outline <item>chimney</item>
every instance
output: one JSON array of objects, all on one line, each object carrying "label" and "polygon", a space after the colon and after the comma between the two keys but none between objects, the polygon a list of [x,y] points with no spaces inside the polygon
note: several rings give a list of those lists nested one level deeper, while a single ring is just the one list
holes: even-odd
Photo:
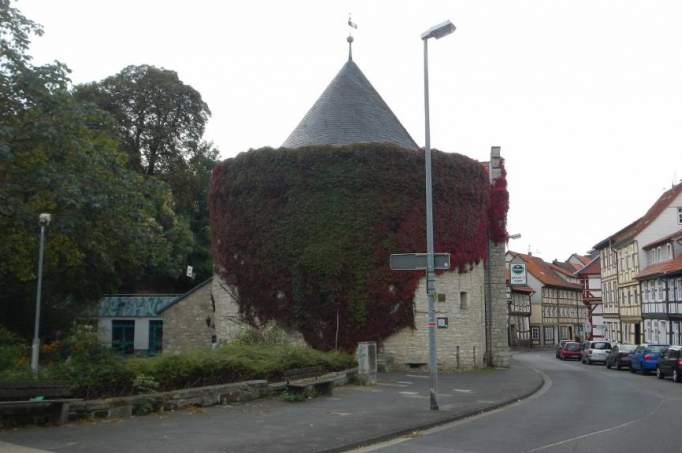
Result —
[{"label": "chimney", "polygon": [[489,172],[490,183],[492,184],[497,178],[501,176],[501,160],[502,162],[501,153],[501,146],[492,146],[491,149],[489,164]]}]

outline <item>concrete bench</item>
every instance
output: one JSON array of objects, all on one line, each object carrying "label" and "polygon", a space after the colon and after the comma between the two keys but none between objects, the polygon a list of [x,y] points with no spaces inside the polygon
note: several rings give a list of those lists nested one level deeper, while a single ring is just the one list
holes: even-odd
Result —
[{"label": "concrete bench", "polygon": [[287,389],[297,393],[304,393],[313,391],[323,395],[331,395],[336,377],[333,375],[325,375],[322,369],[318,367],[303,368],[287,370],[283,374],[286,383]]}]

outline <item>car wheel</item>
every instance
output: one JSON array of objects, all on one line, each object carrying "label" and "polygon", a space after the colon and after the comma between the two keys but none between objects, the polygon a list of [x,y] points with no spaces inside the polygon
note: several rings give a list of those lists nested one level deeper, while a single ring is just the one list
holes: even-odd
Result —
[{"label": "car wheel", "polygon": [[673,382],[678,383],[680,383],[682,379],[681,378],[677,369],[674,369],[673,371],[672,378]]},{"label": "car wheel", "polygon": [[656,370],[656,377],[659,379],[664,379],[664,375],[662,371],[661,371],[659,367],[657,367]]},{"label": "car wheel", "polygon": [[643,363],[640,363],[640,371],[642,375],[644,375],[648,374],[647,370],[644,367]]},{"label": "car wheel", "polygon": [[616,368],[617,370],[621,370],[622,366],[621,366],[620,362],[617,362],[616,364]]},{"label": "car wheel", "polygon": [[587,365],[592,365],[592,363],[591,359],[588,358],[587,361]]},{"label": "car wheel", "polygon": [[629,368],[629,371],[632,373],[636,373],[636,371],[632,366],[632,364]]},{"label": "car wheel", "polygon": [[608,361],[608,359],[605,363],[605,365],[607,369],[611,369],[612,367],[612,366]]}]

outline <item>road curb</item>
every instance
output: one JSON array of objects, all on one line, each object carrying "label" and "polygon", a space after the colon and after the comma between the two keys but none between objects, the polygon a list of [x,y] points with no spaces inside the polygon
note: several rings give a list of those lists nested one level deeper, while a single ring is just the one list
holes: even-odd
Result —
[{"label": "road curb", "polygon": [[428,422],[376,436],[329,449],[319,450],[315,453],[335,453],[346,452],[350,450],[368,446],[387,441],[418,431],[422,431],[489,412],[510,405],[528,398],[532,396],[540,390],[547,383],[544,375],[532,368],[526,367],[540,377],[540,383],[531,389],[531,390],[499,402],[481,409],[473,410],[469,412],[455,415],[438,420]]}]

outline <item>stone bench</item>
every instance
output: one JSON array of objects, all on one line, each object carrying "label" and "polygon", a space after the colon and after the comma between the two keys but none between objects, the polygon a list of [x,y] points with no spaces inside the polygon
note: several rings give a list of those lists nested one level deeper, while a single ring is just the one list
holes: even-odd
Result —
[{"label": "stone bench", "polygon": [[331,395],[333,390],[334,382],[337,378],[334,374],[325,374],[321,368],[317,367],[310,367],[308,368],[303,368],[287,370],[283,374],[286,384],[287,389],[297,393],[308,393],[314,390],[316,393],[324,395]]}]

